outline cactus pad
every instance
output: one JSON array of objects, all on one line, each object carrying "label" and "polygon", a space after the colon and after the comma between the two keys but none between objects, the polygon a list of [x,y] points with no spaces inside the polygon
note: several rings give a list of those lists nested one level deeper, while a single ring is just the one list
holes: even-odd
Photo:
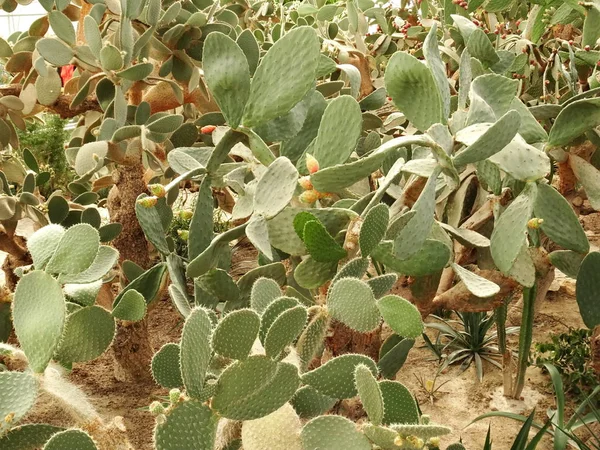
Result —
[{"label": "cactus pad", "polygon": [[25,424],[14,428],[1,438],[0,439],[0,447],[4,450],[36,450],[43,446],[46,441],[57,432],[65,430],[62,428],[45,424]]},{"label": "cactus pad", "polygon": [[212,336],[212,345],[215,352],[223,357],[239,360],[245,359],[249,354],[258,335],[260,324],[260,318],[258,314],[252,310],[248,309],[240,309],[232,312],[223,317],[216,327]]},{"label": "cactus pad", "polygon": [[3,417],[0,421],[0,437],[4,434],[25,415],[34,404],[37,398],[38,388],[38,383],[35,377],[29,373],[4,371],[0,373],[0,417]]},{"label": "cactus pad", "polygon": [[99,306],[90,306],[79,309],[68,316],[60,344],[57,350],[55,358],[64,363],[82,362],[91,360],[96,358],[106,351],[113,339],[115,332],[115,323],[113,318],[109,312]]},{"label": "cactus pad", "polygon": [[31,369],[37,373],[43,372],[52,357],[62,335],[66,313],[65,300],[60,284],[52,277],[43,271],[33,271],[24,276],[19,282],[15,291],[13,303],[13,325],[21,347],[27,356]]},{"label": "cactus pad", "polygon": [[302,261],[296,268],[294,272],[294,277],[298,285],[306,289],[316,289],[335,276],[337,266],[336,262],[318,262],[313,259],[311,255]]},{"label": "cactus pad", "polygon": [[304,384],[309,385],[318,390],[321,394],[338,399],[350,398],[357,395],[357,390],[354,381],[354,374],[356,366],[360,364],[366,365],[374,375],[378,374],[376,365],[372,359],[366,356],[358,354],[344,354],[330,360],[318,368],[306,373],[302,375],[302,380]]},{"label": "cactus pad", "polygon": [[98,280],[105,276],[116,264],[118,260],[119,254],[117,250],[109,246],[101,245],[93,262],[86,270],[80,273],[71,275],[65,274],[61,274],[58,280],[62,283],[76,283],[80,284],[93,282]]},{"label": "cactus pad", "polygon": [[470,292],[474,295],[481,298],[485,298],[495,296],[500,290],[500,286],[466,269],[455,263],[451,263],[451,267]]},{"label": "cactus pad", "polygon": [[178,344],[172,343],[167,343],[153,356],[151,365],[152,375],[154,379],[158,384],[167,389],[180,388],[183,384],[180,367],[180,348]]},{"label": "cactus pad", "polygon": [[390,274],[386,274],[368,279],[366,282],[369,286],[373,292],[375,298],[380,298],[392,289],[396,282],[398,278],[397,274],[392,273]]},{"label": "cactus pad", "polygon": [[73,226],[66,230],[61,239],[56,249],[48,263],[46,269],[49,273],[72,274],[78,274],[84,271],[91,266],[95,259],[99,249],[100,241],[98,232],[95,228],[88,224],[82,223]]},{"label": "cactus pad", "polygon": [[300,383],[297,370],[293,365],[282,362],[278,363],[265,356],[255,355],[243,361],[235,362],[224,370],[219,378],[216,392],[213,398],[212,407],[224,417],[234,420],[251,420],[263,417],[277,410],[292,398]]},{"label": "cactus pad", "polygon": [[212,352],[210,342],[212,327],[211,321],[206,311],[200,308],[195,308],[190,314],[186,320],[183,329],[180,347],[181,369],[182,378],[188,395],[193,398],[198,397],[201,395],[208,366],[210,362]]},{"label": "cactus pad", "polygon": [[335,398],[328,397],[320,393],[311,386],[302,386],[295,394],[291,401],[291,403],[299,416],[304,419],[318,416],[328,411],[334,406],[337,401]]},{"label": "cactus pad", "polygon": [[262,450],[266,449],[275,450],[303,450],[302,444],[300,438],[300,433],[302,426],[299,418],[293,407],[288,402],[278,410],[266,416],[259,419],[248,421],[244,421],[242,427],[242,442],[244,450]]},{"label": "cactus pad", "polygon": [[142,319],[146,312],[146,303],[143,295],[134,289],[129,289],[123,296],[112,312],[113,316],[118,319],[128,321],[138,321]]},{"label": "cactus pad", "polygon": [[305,449],[318,450],[371,450],[372,446],[366,437],[356,429],[355,424],[344,417],[332,415],[330,416],[321,416],[311,420],[303,428],[301,434],[302,441]]},{"label": "cactus pad", "polygon": [[139,223],[146,237],[162,255],[167,255],[171,253],[166,238],[165,230],[162,223],[160,214],[156,206],[143,206],[140,202],[147,198],[149,198],[147,194],[143,193],[139,195],[135,204],[135,212]]},{"label": "cactus pad", "polygon": [[251,306],[257,313],[262,314],[271,303],[282,295],[281,290],[277,282],[269,278],[260,277],[256,280],[252,286],[251,295]]},{"label": "cactus pad", "polygon": [[254,195],[254,211],[268,219],[275,216],[288,205],[293,196],[297,186],[298,172],[295,167],[287,157],[279,157],[269,165],[266,171],[259,180]]},{"label": "cactus pad", "polygon": [[42,270],[53,255],[61,239],[65,233],[65,229],[61,226],[52,224],[44,227],[33,233],[27,242],[27,246],[32,258],[34,266],[37,269]]},{"label": "cactus pad", "polygon": [[587,255],[583,261],[579,270],[576,285],[576,297],[582,319],[587,327],[591,329],[600,324],[600,302],[598,296],[600,285],[600,279],[598,276],[600,269],[600,252],[592,252]]},{"label": "cactus pad", "polygon": [[355,278],[362,279],[366,272],[368,268],[369,264],[369,260],[366,258],[355,258],[346,263],[337,273],[330,284],[333,285],[339,280],[344,278],[351,277]]},{"label": "cactus pad", "polygon": [[399,382],[386,380],[379,383],[383,398],[385,407],[383,422],[385,426],[393,423],[398,424],[419,424],[419,414],[416,402],[409,390]]},{"label": "cactus pad", "polygon": [[358,394],[371,423],[375,425],[381,424],[384,414],[384,406],[382,394],[377,381],[368,367],[362,364],[358,364],[355,369],[355,382]]},{"label": "cactus pad", "polygon": [[362,256],[367,257],[377,246],[385,236],[389,221],[389,208],[384,204],[378,204],[367,212],[360,230],[359,241]]},{"label": "cactus pad", "polygon": [[426,440],[431,438],[445,435],[451,433],[452,429],[448,427],[439,425],[429,424],[426,425],[422,424],[391,424],[390,427],[391,428],[403,436],[416,436]]},{"label": "cactus pad", "polygon": [[296,350],[301,362],[303,368],[305,369],[322,348],[327,330],[329,320],[326,312],[322,311],[314,315],[298,339],[296,346]]},{"label": "cactus pad", "polygon": [[304,328],[308,316],[306,308],[302,305],[298,305],[281,312],[269,327],[264,339],[264,346],[266,355],[275,358],[289,345],[298,337]]},{"label": "cactus pad", "polygon": [[45,450],[62,450],[66,449],[89,450],[98,450],[92,438],[84,431],[73,429],[68,429],[70,430],[61,431],[53,435],[48,441],[43,448]]},{"label": "cactus pad", "polygon": [[200,450],[213,450],[216,436],[218,421],[218,417],[213,414],[209,407],[195,400],[189,400],[175,406],[169,413],[164,422],[157,425],[155,429],[155,442],[156,450],[187,450],[191,449]]},{"label": "cactus pad", "polygon": [[328,310],[330,315],[354,330],[365,333],[370,331],[378,326],[381,317],[372,291],[367,284],[355,278],[345,278],[337,281],[329,291],[327,301]]},{"label": "cactus pad", "polygon": [[363,427],[363,433],[376,445],[380,448],[384,450],[399,450],[404,447],[397,446],[395,443],[396,438],[398,437],[398,433],[386,427],[378,426],[368,424]]},{"label": "cactus pad", "polygon": [[304,242],[309,253],[316,262],[336,262],[345,257],[347,253],[342,246],[330,235],[322,224],[315,220],[310,220],[305,223],[303,231],[303,236]]}]

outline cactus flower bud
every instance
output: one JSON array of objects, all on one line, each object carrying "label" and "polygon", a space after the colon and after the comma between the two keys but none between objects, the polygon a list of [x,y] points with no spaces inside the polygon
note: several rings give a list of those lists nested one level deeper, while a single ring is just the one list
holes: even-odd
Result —
[{"label": "cactus flower bud", "polygon": [[181,210],[179,213],[181,219],[186,220],[190,220],[193,216],[193,211],[189,210]]},{"label": "cactus flower bud", "polygon": [[403,438],[401,437],[403,436],[397,435],[394,440],[394,444],[399,447],[402,447],[405,443]]},{"label": "cactus flower bud", "polygon": [[169,391],[169,399],[172,405],[178,403],[181,397],[181,392],[179,389],[175,388]]},{"label": "cactus flower bud", "polygon": [[306,157],[306,166],[310,174],[312,174],[316,173],[319,169],[319,164],[317,160],[311,154],[307,154]]},{"label": "cactus flower bud", "polygon": [[216,128],[216,126],[212,125],[208,125],[201,127],[201,129],[200,130],[202,134],[211,134]]},{"label": "cactus flower bud", "polygon": [[151,194],[159,198],[165,197],[166,193],[166,191],[163,185],[161,184],[152,184],[147,186],[148,189]]},{"label": "cactus flower bud", "polygon": [[429,439],[429,445],[433,447],[438,447],[439,449],[440,443],[440,438],[438,437],[434,437]]},{"label": "cactus flower bud", "polygon": [[306,190],[310,190],[314,189],[312,183],[310,179],[310,176],[304,176],[299,179],[299,183],[302,188]]},{"label": "cactus flower bud", "polygon": [[299,198],[301,202],[309,204],[315,203],[318,199],[318,192],[314,190],[307,190],[301,194]]},{"label": "cactus flower bud", "polygon": [[[430,416],[425,414],[424,413],[421,417],[421,423],[425,425],[429,424],[430,422]],[[429,389],[430,391],[433,386],[433,382],[432,385],[430,389]]]},{"label": "cactus flower bud", "polygon": [[543,219],[537,218],[533,218],[529,220],[527,224],[528,228],[533,229],[539,229],[542,223],[543,223]]},{"label": "cactus flower bud", "polygon": [[187,242],[189,238],[189,231],[187,230],[177,230],[178,235],[182,240]]},{"label": "cactus flower bud", "polygon": [[164,413],[165,409],[163,405],[158,401],[154,401],[150,404],[149,408],[150,412],[154,415],[157,416]]},{"label": "cactus flower bud", "polygon": [[137,203],[146,208],[150,208],[155,206],[158,202],[158,198],[154,196],[148,196],[150,197],[145,197],[137,200]]}]

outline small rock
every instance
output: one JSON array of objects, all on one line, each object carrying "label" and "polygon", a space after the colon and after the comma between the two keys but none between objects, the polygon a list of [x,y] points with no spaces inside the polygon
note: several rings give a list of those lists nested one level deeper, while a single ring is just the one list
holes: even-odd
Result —
[{"label": "small rock", "polygon": [[572,203],[574,206],[578,207],[582,206],[583,202],[583,199],[581,197],[577,196],[578,197],[573,198]]},{"label": "small rock", "polygon": [[580,213],[583,215],[587,215],[595,212],[594,208],[591,205],[589,201],[590,200],[584,200],[581,207]]},{"label": "small rock", "polygon": [[576,290],[576,288],[574,280],[570,279],[564,279],[561,284],[561,288],[567,295],[571,296],[575,296]]}]

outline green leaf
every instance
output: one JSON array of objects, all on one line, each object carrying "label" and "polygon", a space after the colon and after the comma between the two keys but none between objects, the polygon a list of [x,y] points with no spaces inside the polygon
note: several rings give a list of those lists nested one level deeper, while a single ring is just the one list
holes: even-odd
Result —
[{"label": "green leaf", "polygon": [[[284,114],[300,101],[313,86],[320,55],[320,46],[315,30],[309,27],[297,27],[287,33],[270,48],[258,67],[252,80],[250,94],[244,113],[244,125],[251,127],[259,125]],[[293,77],[289,70],[293,67]]]},{"label": "green leaf", "polygon": [[256,214],[261,214],[267,219],[275,216],[285,208],[293,197],[298,181],[298,172],[295,167],[287,157],[279,157],[269,165],[266,171],[259,180],[254,195],[254,210]]},{"label": "green leaf", "polygon": [[573,154],[569,154],[569,164],[578,181],[583,185],[585,192],[592,207],[596,210],[600,210],[600,171],[591,164],[582,158]]},{"label": "green leaf", "polygon": [[257,68],[259,60],[260,54],[260,49],[257,41],[254,35],[250,29],[244,29],[238,36],[236,41],[238,45],[242,50],[246,57],[250,73],[252,75],[254,74]]},{"label": "green leaf", "polygon": [[451,255],[451,251],[445,243],[432,239],[427,239],[419,251],[409,259],[401,260],[395,257],[393,253],[393,241],[384,241],[372,252],[371,257],[375,260],[380,262],[392,270],[404,275],[418,277],[432,274],[444,268],[449,262]]},{"label": "green leaf", "polygon": [[48,16],[50,25],[56,36],[65,42],[70,45],[76,45],[76,35],[75,30],[71,21],[66,15],[59,11],[55,10],[55,11],[50,12]]},{"label": "green leaf", "polygon": [[413,56],[403,52],[396,52],[389,60],[385,74],[385,84],[389,94],[398,108],[416,128],[422,131],[426,130],[433,124],[443,122],[442,103],[436,82],[429,68]]},{"label": "green leaf", "polygon": [[303,231],[304,242],[309,253],[316,262],[336,262],[345,257],[346,256],[346,252],[342,246],[336,242],[334,238],[330,235],[322,224],[315,220],[309,220],[304,226],[304,233]]},{"label": "green leaf", "polygon": [[588,328],[592,329],[600,324],[600,303],[598,294],[600,287],[600,278],[598,275],[600,268],[600,252],[592,252],[587,255],[582,263],[577,276],[576,289],[576,297],[580,313],[584,323]]},{"label": "green leaf", "polygon": [[89,450],[98,450],[93,440],[86,432],[75,429],[60,431],[52,436],[46,443],[43,450],[61,450],[66,449]]},{"label": "green leaf", "polygon": [[72,49],[58,39],[50,38],[43,38],[36,42],[36,48],[40,54],[45,60],[54,65],[59,67],[69,65],[74,55],[74,53]]},{"label": "green leaf", "polygon": [[542,231],[554,242],[564,248],[570,250],[585,254],[589,251],[590,246],[586,234],[570,204],[556,189],[549,185],[539,183],[534,204],[534,214],[536,218],[544,220],[541,226]]},{"label": "green leaf", "polygon": [[385,410],[383,422],[384,425],[395,424],[415,424],[419,423],[419,418],[420,414],[415,400],[410,391],[400,382],[386,380],[379,383],[384,400]]},{"label": "green leaf", "polygon": [[50,273],[69,274],[71,275],[81,273],[91,266],[97,255],[100,243],[98,231],[89,224],[78,224],[69,228],[63,235],[54,254],[48,263],[46,270]]},{"label": "green leaf", "polygon": [[152,374],[155,381],[161,386],[168,389],[179,388],[183,385],[180,368],[180,348],[178,344],[172,343],[166,343],[159,351],[154,354],[151,365]]},{"label": "green leaf", "polygon": [[195,400],[190,400],[178,404],[172,409],[164,422],[160,423],[156,426],[154,438],[156,450],[173,450],[174,448],[202,450],[211,450],[214,448],[219,417],[213,413],[209,407]]},{"label": "green leaf", "polygon": [[203,68],[207,84],[221,110],[232,128],[237,128],[241,121],[246,103],[250,95],[250,74],[248,61],[243,51],[230,37],[218,32],[212,32],[206,38],[203,49]]},{"label": "green leaf", "polygon": [[38,76],[35,82],[36,93],[38,101],[41,105],[48,106],[54,104],[61,94],[62,82],[59,74],[55,71],[50,70],[45,76]]},{"label": "green leaf", "polygon": [[42,373],[52,357],[62,335],[66,315],[65,300],[60,284],[48,274],[42,271],[37,270],[29,273],[20,280],[15,291],[13,303],[13,323],[16,335],[29,363],[30,368],[36,373]]},{"label": "green leaf", "polygon": [[378,426],[382,422],[384,413],[384,407],[382,394],[377,381],[368,367],[362,364],[355,367],[355,381],[360,399],[371,423]]},{"label": "green leaf", "polygon": [[434,22],[423,44],[423,52],[428,65],[431,71],[437,86],[442,104],[442,115],[443,119],[447,119],[450,114],[450,107],[451,97],[449,84],[446,72],[446,65],[441,58],[438,46],[437,29],[437,23]]},{"label": "green leaf", "polygon": [[396,295],[388,295],[377,300],[377,306],[384,320],[395,333],[406,338],[418,338],[423,332],[424,327],[419,310],[407,300]]},{"label": "green leaf", "polygon": [[497,63],[500,59],[497,54],[490,40],[482,29],[478,28],[471,33],[467,43],[467,48],[472,57],[479,59],[485,66],[490,67]]},{"label": "green leaf", "polygon": [[241,309],[228,314],[220,321],[215,330],[212,337],[212,345],[215,352],[224,357],[239,360],[247,358],[258,335],[260,324],[260,318],[256,312],[248,309]]},{"label": "green leaf", "polygon": [[266,355],[272,358],[276,358],[280,353],[298,337],[304,328],[308,317],[307,309],[303,306],[299,305],[288,309],[279,314],[269,327],[264,339],[264,346]]},{"label": "green leaf", "polygon": [[146,312],[146,303],[144,297],[139,292],[134,289],[129,289],[123,296],[121,300],[112,311],[113,316],[118,319],[128,321],[138,321],[142,319]]},{"label": "green leaf", "polygon": [[359,238],[359,243],[362,257],[366,257],[372,252],[385,236],[389,221],[389,207],[385,204],[381,203],[368,211],[361,226]]},{"label": "green leaf", "polygon": [[329,102],[322,117],[317,137],[312,148],[312,153],[319,163],[319,167],[323,169],[337,164],[341,164],[345,163],[356,146],[356,144],[362,130],[362,117],[360,107],[355,99],[350,96],[342,95]]},{"label": "green leaf", "polygon": [[597,5],[590,5],[584,10],[586,11],[584,24],[583,25],[583,33],[581,45],[584,47],[589,45],[590,47],[594,48],[598,39],[600,38],[600,11]]},{"label": "green leaf", "polygon": [[491,297],[495,295],[500,291],[500,287],[496,284],[464,268],[457,264],[451,263],[451,266],[456,274],[472,294],[478,297],[483,298]]},{"label": "green leaf", "polygon": [[[15,424],[19,422],[36,402],[38,391],[38,382],[34,375],[28,372],[2,371],[0,374],[0,414],[3,418],[0,422],[0,436],[2,436]],[[0,439],[0,446],[12,448],[10,442],[6,442],[7,436],[3,439]],[[4,419],[9,417],[9,420]]]}]

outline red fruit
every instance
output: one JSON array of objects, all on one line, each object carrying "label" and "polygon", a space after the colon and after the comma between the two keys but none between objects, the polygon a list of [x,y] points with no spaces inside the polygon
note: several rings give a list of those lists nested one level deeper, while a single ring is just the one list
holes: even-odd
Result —
[{"label": "red fruit", "polygon": [[592,49],[591,48],[589,45],[586,45],[584,48],[585,51],[588,52]]},{"label": "red fruit", "polygon": [[308,154],[306,156],[306,166],[310,174],[312,174],[316,173],[319,169],[319,164],[317,160],[312,155]]},{"label": "red fruit", "polygon": [[310,179],[310,176],[304,176],[299,179],[299,183],[302,188],[306,190],[310,190],[314,189],[314,188]]},{"label": "red fruit", "polygon": [[216,126],[212,125],[208,125],[201,127],[201,129],[200,130],[202,134],[211,134],[216,128]]}]

